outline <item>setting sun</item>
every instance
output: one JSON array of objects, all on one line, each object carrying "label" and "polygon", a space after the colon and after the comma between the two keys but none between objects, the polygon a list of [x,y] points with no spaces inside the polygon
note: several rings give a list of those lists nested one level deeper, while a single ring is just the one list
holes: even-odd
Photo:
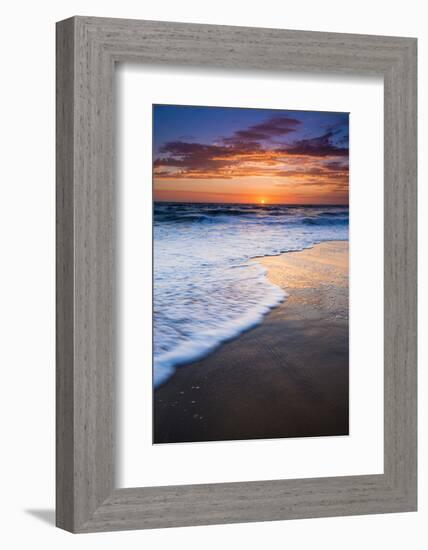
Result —
[{"label": "setting sun", "polygon": [[265,204],[265,200],[263,199],[261,199],[260,202],[260,204]]}]

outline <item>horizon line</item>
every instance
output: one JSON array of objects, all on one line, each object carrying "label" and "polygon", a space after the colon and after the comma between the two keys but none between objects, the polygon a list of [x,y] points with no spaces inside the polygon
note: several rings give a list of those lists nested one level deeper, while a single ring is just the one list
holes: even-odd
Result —
[{"label": "horizon line", "polygon": [[287,203],[269,202],[261,204],[260,202],[240,202],[208,201],[185,201],[163,200],[153,199],[153,203],[159,203],[182,204],[220,204],[224,205],[231,204],[240,204],[247,205],[268,206],[272,205],[289,206],[336,206],[349,207],[349,203],[295,203],[293,202]]}]

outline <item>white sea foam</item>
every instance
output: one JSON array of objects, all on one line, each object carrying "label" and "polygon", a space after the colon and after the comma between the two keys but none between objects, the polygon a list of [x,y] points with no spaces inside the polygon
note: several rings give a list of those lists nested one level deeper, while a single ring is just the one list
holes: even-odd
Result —
[{"label": "white sea foam", "polygon": [[284,291],[267,280],[265,270],[258,264],[247,260],[259,256],[274,255],[287,251],[302,250],[324,240],[346,240],[348,236],[348,209],[343,207],[292,207],[277,206],[261,207],[230,205],[182,205],[157,203],[155,207],[154,248],[154,385],[158,386],[171,376],[177,366],[190,363],[203,357],[225,342],[260,323],[264,315],[286,297]]}]

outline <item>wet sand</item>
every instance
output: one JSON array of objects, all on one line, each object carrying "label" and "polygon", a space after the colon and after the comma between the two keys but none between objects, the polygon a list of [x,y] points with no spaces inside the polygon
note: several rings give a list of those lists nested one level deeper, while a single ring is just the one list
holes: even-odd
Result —
[{"label": "wet sand", "polygon": [[254,259],[268,269],[268,279],[288,292],[288,298],[266,316],[261,324],[222,346],[202,360],[177,368],[176,373],[154,393],[154,443],[163,443],[268,438],[348,435],[348,242],[324,242],[306,251],[286,253],[279,256]]}]

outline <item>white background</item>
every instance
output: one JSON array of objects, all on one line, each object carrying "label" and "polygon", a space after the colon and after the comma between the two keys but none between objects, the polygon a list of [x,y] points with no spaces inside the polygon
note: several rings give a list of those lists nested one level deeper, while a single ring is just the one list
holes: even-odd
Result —
[{"label": "white background", "polygon": [[[420,404],[420,504],[418,513],[251,524],[73,536],[52,528],[52,511],[54,503],[54,79],[54,22],[73,14],[155,19],[329,31],[418,36],[420,57],[419,121],[420,133],[420,212],[424,215],[427,205],[426,181],[428,174],[426,156],[428,117],[426,98],[428,94],[427,51],[428,33],[424,3],[417,0],[403,2],[360,0],[356,2],[306,0],[300,3],[268,0],[252,4],[245,0],[217,0],[213,3],[185,0],[178,1],[84,0],[25,2],[17,0],[3,5],[1,37],[2,42],[1,161],[0,237],[1,241],[1,363],[3,376],[0,401],[1,441],[1,543],[4,548],[34,547],[46,550],[57,549],[180,548],[283,547],[307,549],[326,548],[333,550],[385,547],[390,549],[425,548],[428,516],[427,449],[427,372],[421,367],[419,382]],[[428,276],[425,235],[428,229],[426,215],[420,217],[420,278],[423,282]],[[421,285],[420,331],[422,344],[427,330],[427,286]],[[420,365],[427,365],[427,347],[421,345]]]},{"label": "white background", "polygon": [[[119,345],[118,370],[120,375],[119,418],[119,457],[118,486],[128,487],[349,475],[383,473],[383,80],[379,78],[298,75],[294,74],[282,75],[227,72],[205,71],[203,75],[192,69],[178,69],[171,75],[171,69],[126,65],[117,70],[118,170],[120,245],[119,274]],[[152,445],[151,314],[152,242],[151,237],[152,103],[232,106],[350,112],[350,436],[162,445]]]}]

